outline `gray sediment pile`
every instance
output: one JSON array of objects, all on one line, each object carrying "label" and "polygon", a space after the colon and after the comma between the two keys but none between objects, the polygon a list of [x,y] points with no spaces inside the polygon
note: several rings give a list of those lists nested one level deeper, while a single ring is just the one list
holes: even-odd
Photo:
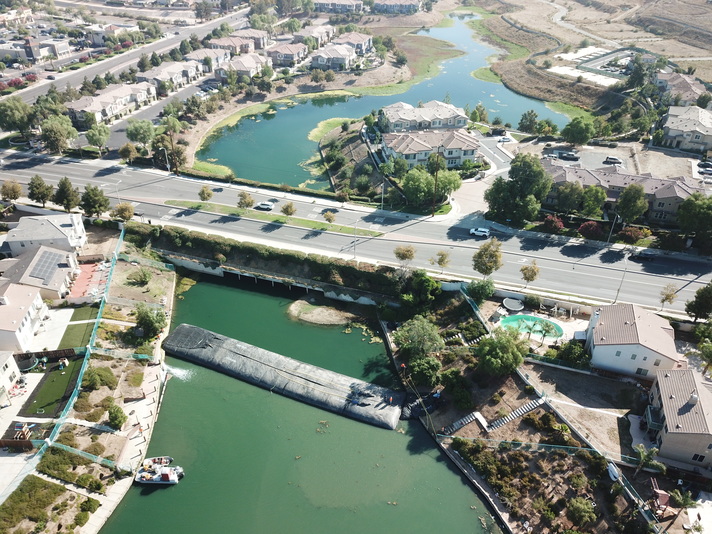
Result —
[{"label": "gray sediment pile", "polygon": [[401,406],[405,399],[405,394],[292,359],[196,326],[181,324],[168,335],[163,343],[164,350],[174,356],[218,371],[271,391],[353,419],[389,429],[395,429],[401,414]]}]

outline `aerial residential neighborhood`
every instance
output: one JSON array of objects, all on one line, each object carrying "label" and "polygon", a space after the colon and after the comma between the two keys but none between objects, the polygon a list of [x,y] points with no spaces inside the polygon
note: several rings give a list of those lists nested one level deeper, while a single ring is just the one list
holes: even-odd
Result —
[{"label": "aerial residential neighborhood", "polygon": [[448,530],[460,532],[703,532],[712,528],[712,75],[710,3],[526,3],[391,0],[308,2],[110,1],[98,3],[15,3],[0,10],[0,532],[130,532],[150,517],[156,532],[220,531],[383,532]]}]

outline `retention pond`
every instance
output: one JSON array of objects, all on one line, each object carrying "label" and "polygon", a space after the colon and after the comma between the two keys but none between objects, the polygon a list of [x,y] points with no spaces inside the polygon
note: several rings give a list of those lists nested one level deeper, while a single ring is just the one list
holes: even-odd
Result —
[{"label": "retention pond", "polygon": [[[171,454],[187,473],[179,485],[167,488],[132,488],[104,528],[102,534],[122,534],[148,529],[154,534],[172,534],[198,532],[293,532],[361,534],[368,532],[398,532],[429,533],[436,531],[479,533],[499,532],[481,500],[451,463],[441,453],[418,421],[401,422],[396,431],[381,429],[329,413],[193,364],[171,358],[167,360],[175,377],[169,383],[148,456]],[[293,358],[388,387],[397,387],[384,347],[357,329],[344,334],[344,327],[322,327],[307,325],[290,319],[285,311],[295,298],[304,295],[247,282],[243,286],[200,281],[177,302],[174,324],[195,324]]]}]

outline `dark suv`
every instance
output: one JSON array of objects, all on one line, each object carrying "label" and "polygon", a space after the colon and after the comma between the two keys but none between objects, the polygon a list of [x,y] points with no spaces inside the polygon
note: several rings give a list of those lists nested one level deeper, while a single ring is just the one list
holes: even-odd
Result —
[{"label": "dark suv", "polygon": [[576,153],[572,152],[562,152],[564,153],[560,153],[559,158],[563,160],[573,161],[577,161],[581,158]]}]

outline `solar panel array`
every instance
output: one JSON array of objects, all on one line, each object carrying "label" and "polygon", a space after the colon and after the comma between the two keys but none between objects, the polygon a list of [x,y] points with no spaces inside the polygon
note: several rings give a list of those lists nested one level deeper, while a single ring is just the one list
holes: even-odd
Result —
[{"label": "solar panel array", "polygon": [[47,251],[43,251],[40,257],[36,262],[30,274],[30,277],[41,279],[43,281],[43,285],[48,285],[53,277],[59,265],[62,261],[64,255],[60,253]]}]

